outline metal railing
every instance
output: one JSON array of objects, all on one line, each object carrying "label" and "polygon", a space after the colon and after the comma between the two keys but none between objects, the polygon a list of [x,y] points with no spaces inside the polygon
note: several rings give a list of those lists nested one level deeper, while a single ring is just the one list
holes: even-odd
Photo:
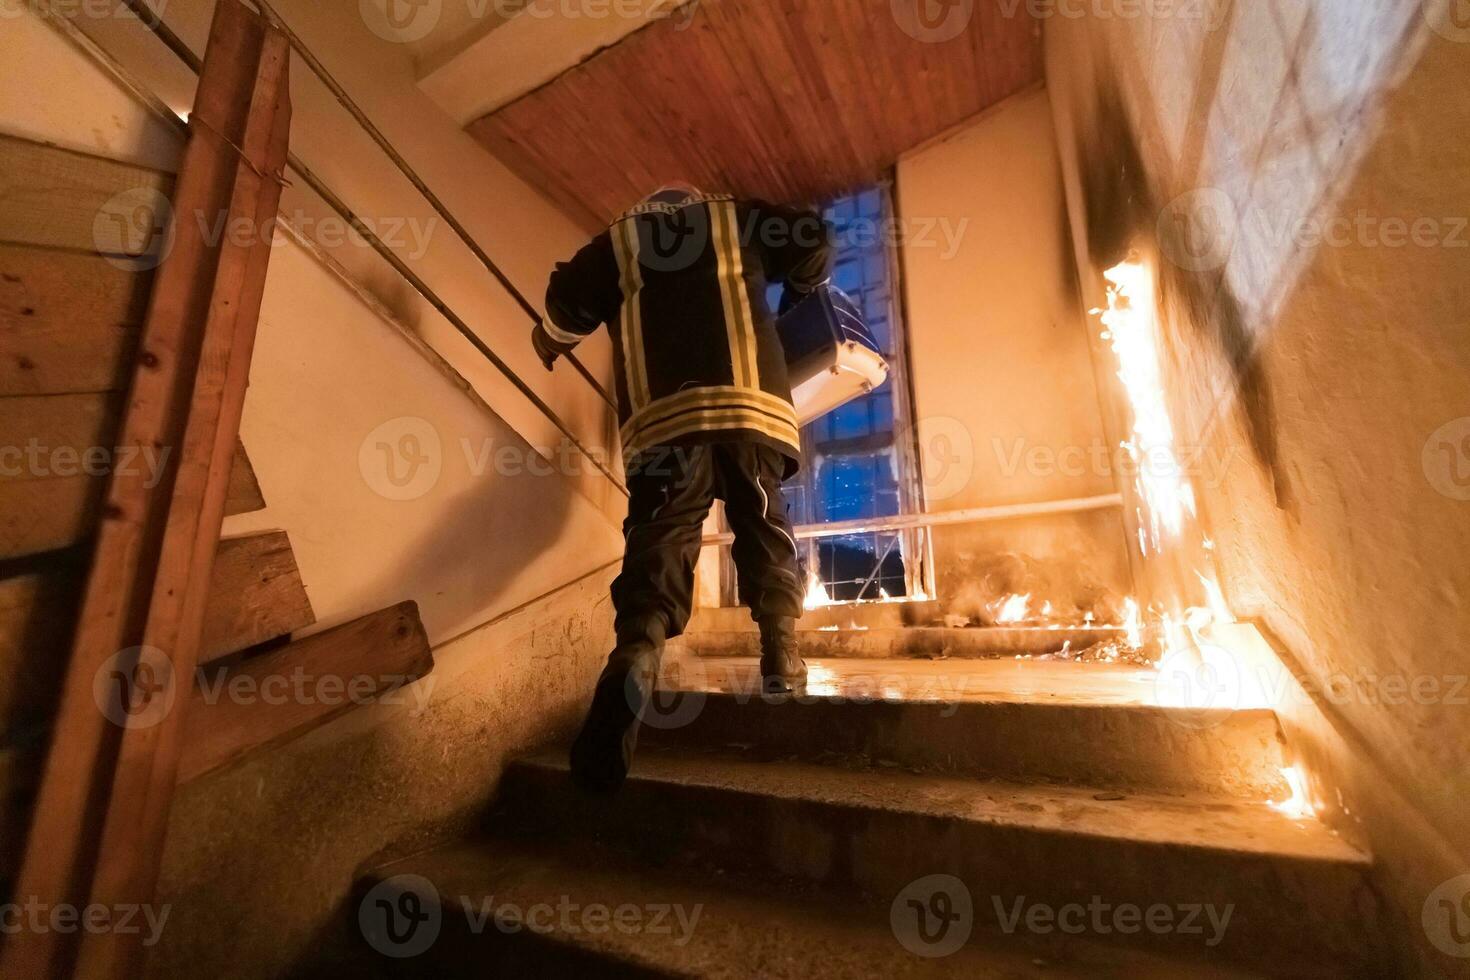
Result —
[{"label": "metal railing", "polygon": [[[920,514],[901,515],[893,517],[797,526],[794,530],[798,540],[838,537],[874,532],[887,532],[925,528],[944,525],[984,523],[1018,518],[1083,512],[1122,507],[1125,501],[1120,493],[1094,497]],[[703,546],[727,545],[735,542],[733,533],[704,536]]]},{"label": "metal railing", "polygon": [[[288,166],[362,237],[391,267],[552,423],[555,428],[625,496],[629,494],[626,486],[598,455],[587,448],[570,426],[421,278],[299,157],[292,153],[288,156]],[[543,318],[476,241],[298,37],[265,0],[249,0],[289,41],[291,46],[334,97],[452,229],[534,324],[540,324]],[[144,0],[121,0],[147,28],[196,75],[202,70],[202,60]],[[616,409],[616,402],[579,361],[569,355],[568,360],[605,402]],[[141,86],[134,80],[129,84],[136,92]],[[160,102],[154,95],[148,101]]]}]

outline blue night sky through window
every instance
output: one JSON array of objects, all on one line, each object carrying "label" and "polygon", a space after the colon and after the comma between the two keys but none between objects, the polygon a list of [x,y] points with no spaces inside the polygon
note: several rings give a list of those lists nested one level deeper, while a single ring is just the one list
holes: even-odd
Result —
[{"label": "blue night sky through window", "polygon": [[[895,426],[893,381],[807,425],[804,434],[811,453],[807,474],[787,486],[786,493],[796,523],[824,523],[897,515],[901,508],[893,435]],[[880,233],[887,218],[887,196],[876,186],[834,201],[824,213],[832,224],[839,244],[832,281],[861,308],[870,331],[890,363],[894,363],[893,284],[891,280],[889,244]],[[851,599],[892,541],[892,534],[865,534],[825,540],[818,550],[822,576],[835,598]],[[904,593],[903,561],[895,547],[866,596],[875,599],[880,585],[893,595]],[[780,287],[772,291],[773,309],[779,303]],[[858,584],[844,588],[841,583],[855,576]]]}]

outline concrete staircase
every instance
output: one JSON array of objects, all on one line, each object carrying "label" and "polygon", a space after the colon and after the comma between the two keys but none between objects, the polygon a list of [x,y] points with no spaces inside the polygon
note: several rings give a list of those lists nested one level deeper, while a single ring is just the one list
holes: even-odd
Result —
[{"label": "concrete staircase", "polygon": [[[977,658],[1024,655],[1042,656],[1068,651],[1078,652],[1105,642],[1123,640],[1126,631],[1115,627],[1068,628],[1028,626],[987,627],[944,626],[943,607],[936,601],[833,605],[808,611],[798,625],[804,654],[808,659]],[[744,608],[704,608],[697,610],[685,635],[674,642],[674,650],[701,657],[747,657],[757,655],[758,631]]]},{"label": "concrete staircase", "polygon": [[[1283,738],[1271,712],[1184,711],[1157,704],[1153,674],[1123,667],[1019,659],[816,661],[807,697],[757,697],[754,660],[681,658],[645,728],[640,755],[622,795],[610,801],[582,798],[570,784],[562,748],[524,760],[509,769],[483,838],[391,864],[364,880],[359,921],[369,945],[395,962],[395,976],[550,975],[577,968],[599,976],[1379,976],[1376,901],[1368,883],[1369,859],[1313,819],[1292,819],[1268,803],[1285,797]],[[403,929],[414,911],[434,936],[420,951],[403,945]]]}]

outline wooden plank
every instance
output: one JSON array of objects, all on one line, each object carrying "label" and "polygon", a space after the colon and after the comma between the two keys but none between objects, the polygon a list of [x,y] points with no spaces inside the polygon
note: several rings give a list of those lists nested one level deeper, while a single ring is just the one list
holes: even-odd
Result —
[{"label": "wooden plank", "polygon": [[186,736],[177,779],[183,783],[310,731],[356,706],[376,700],[430,673],[434,662],[416,603],[407,602],[232,666],[201,667],[185,719]]},{"label": "wooden plank", "polygon": [[0,399],[0,558],[6,559],[60,549],[79,542],[91,534],[105,489],[105,478],[114,466],[143,470],[159,460],[159,454],[138,453],[135,458],[126,459],[113,455],[120,399],[116,395],[104,393],[48,396],[26,396]]},{"label": "wooden plank", "polygon": [[314,624],[315,618],[286,533],[278,531],[221,540],[214,564],[203,633],[201,662],[208,662],[292,633]]},{"label": "wooden plank", "polygon": [[976,0],[973,16],[958,37],[914,38],[901,25],[889,0],[706,0],[685,16],[656,21],[510,104],[469,125],[470,132],[551,199],[607,223],[653,185],[678,177],[710,190],[791,202],[826,199],[877,180],[903,153],[1041,79],[1043,70],[1039,26],[1024,5],[1008,12],[998,0]]},{"label": "wooden plank", "polygon": [[[95,530],[107,480],[115,465],[140,474],[145,481],[158,481],[168,460],[162,452],[151,447],[120,448],[116,435],[122,396],[105,392],[0,398],[0,561],[73,546],[89,537]],[[237,442],[227,501],[227,514],[249,513],[266,506],[243,446]]]},{"label": "wooden plank", "polygon": [[[26,561],[26,571],[0,579],[0,745],[14,732],[31,732],[46,727],[53,715],[80,600],[86,556],[79,548]],[[285,532],[271,532],[222,540],[213,568],[203,661],[209,662],[313,625],[315,618]]]},{"label": "wooden plank", "polygon": [[[273,249],[269,234],[259,234],[247,242],[225,241],[214,257],[200,255],[201,265],[213,268],[214,279],[206,308],[177,322],[186,328],[202,314],[202,345],[185,415],[177,470],[153,582],[139,592],[148,596],[143,648],[164,651],[174,680],[165,696],[174,697],[179,680],[190,679],[199,663],[211,574],[223,522],[231,461],[237,441],[266,275]],[[233,104],[217,115],[197,111],[190,126],[209,140],[215,159],[235,170],[224,207],[199,210],[263,230],[275,228],[288,150],[290,113],[289,40],[237,0],[220,0],[215,9],[216,28],[201,72],[201,93],[217,78],[227,78],[237,69],[228,33],[259,37],[258,57],[251,59],[252,79],[233,81]],[[125,727],[103,819],[90,903],[109,909],[150,901],[155,892],[184,737],[181,713],[168,712],[156,725]],[[113,931],[82,936],[78,967],[83,974],[122,979],[142,972],[147,950],[135,939]],[[183,278],[172,261],[161,272],[148,326],[175,321],[159,308],[168,281]],[[179,221],[178,252],[188,245],[209,247],[200,230]],[[178,205],[180,214],[196,210]]]},{"label": "wooden plank", "polygon": [[227,494],[225,514],[231,516],[255,512],[265,509],[266,503],[253,467],[246,452],[243,442],[237,440],[234,458],[232,463]]},{"label": "wooden plank", "polygon": [[167,239],[168,203],[174,177],[152,169],[0,134],[0,241],[62,248],[136,258],[160,254]]},{"label": "wooden plank", "polygon": [[[46,902],[118,908],[151,901],[176,769],[178,725],[168,714],[153,727],[117,724],[97,710],[92,681],[117,652],[156,647],[175,669],[136,689],[143,712],[177,692],[178,678],[192,676],[205,609],[204,597],[223,514],[237,400],[242,400],[249,354],[231,364],[239,330],[254,331],[248,291],[241,289],[250,246],[208,241],[197,221],[179,221],[172,250],[157,276],[122,428],[123,446],[178,446],[176,479],[153,485],[117,470],[111,477],[58,717],[36,808],[48,818],[34,821],[16,891]],[[173,204],[175,213],[229,219],[258,217],[267,202],[273,216],[281,187],[259,175],[280,173],[286,142],[285,80],[289,51],[285,39],[235,0],[217,3]],[[143,950],[136,940],[114,930],[105,935],[38,934],[13,937],[0,951],[0,975],[54,978],[72,972],[96,978],[141,975]]]},{"label": "wooden plank", "polygon": [[0,245],[0,396],[87,393],[121,390],[127,383],[140,328],[145,313],[151,277],[127,271],[99,256],[32,246]]}]

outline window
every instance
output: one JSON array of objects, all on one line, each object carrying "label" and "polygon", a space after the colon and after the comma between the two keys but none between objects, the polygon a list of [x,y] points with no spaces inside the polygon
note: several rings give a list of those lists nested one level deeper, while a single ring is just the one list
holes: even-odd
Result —
[{"label": "window", "polygon": [[[785,487],[794,524],[809,525],[888,517],[919,510],[918,494],[905,488],[913,457],[900,443],[901,420],[909,416],[899,318],[894,245],[884,233],[889,224],[890,198],[885,187],[872,187],[832,202],[825,212],[839,240],[832,281],[858,304],[891,369],[884,386],[811,423],[802,432],[806,461],[803,473]],[[840,601],[906,596],[919,587],[915,558],[925,537],[921,532],[870,532],[808,541],[804,560],[818,573],[831,600]]]}]

